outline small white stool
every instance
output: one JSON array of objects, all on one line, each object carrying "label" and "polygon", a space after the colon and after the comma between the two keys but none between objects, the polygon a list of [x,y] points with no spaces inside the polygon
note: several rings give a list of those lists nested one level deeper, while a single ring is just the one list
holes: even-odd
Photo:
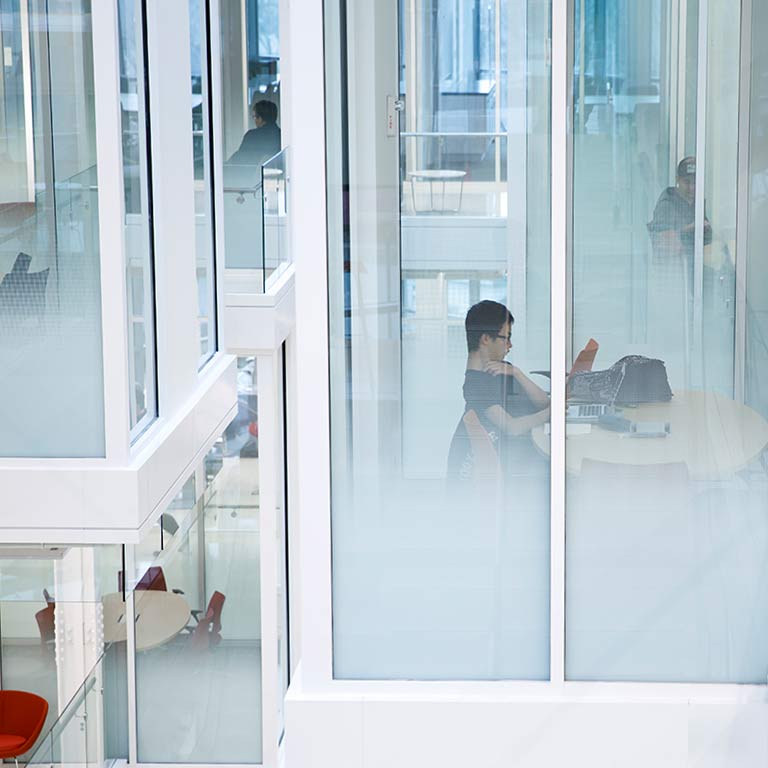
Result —
[{"label": "small white stool", "polygon": [[[407,174],[411,184],[411,193],[414,213],[427,212],[458,212],[461,208],[463,192],[463,183],[466,176],[466,171],[456,170],[438,169],[436,170],[418,170],[412,171]],[[416,205],[414,185],[415,181],[423,181],[429,183],[429,208],[420,211]],[[456,208],[445,208],[446,182],[457,182],[459,186],[458,204]],[[434,187],[435,183],[441,183],[440,208],[435,208],[435,202]]]}]

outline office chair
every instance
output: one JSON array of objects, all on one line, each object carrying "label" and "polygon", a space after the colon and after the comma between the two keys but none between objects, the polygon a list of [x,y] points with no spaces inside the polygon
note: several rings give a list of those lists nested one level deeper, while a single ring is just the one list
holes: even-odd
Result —
[{"label": "office chair", "polygon": [[47,603],[46,607],[35,614],[35,619],[38,626],[41,642],[41,647],[45,655],[55,655],[54,651],[55,645],[55,603],[51,601]]},{"label": "office chair", "polygon": [[225,595],[219,591],[215,591],[210,598],[205,616],[199,617],[200,611],[192,611],[193,618],[198,623],[194,626],[185,628],[191,632],[190,646],[193,650],[200,651],[218,646],[221,641],[221,616],[224,603],[226,599]]},{"label": "office chair", "polygon": [[[135,587],[135,591],[168,591],[166,582],[163,570],[161,566],[150,566],[137,583]],[[118,592],[123,592],[123,570],[118,571]],[[172,592],[176,594],[184,594],[183,590],[173,589]]]},{"label": "office chair", "polygon": [[31,749],[42,731],[48,712],[48,702],[41,697],[29,692],[13,690],[0,690],[0,759],[13,757],[18,768],[18,757]]}]

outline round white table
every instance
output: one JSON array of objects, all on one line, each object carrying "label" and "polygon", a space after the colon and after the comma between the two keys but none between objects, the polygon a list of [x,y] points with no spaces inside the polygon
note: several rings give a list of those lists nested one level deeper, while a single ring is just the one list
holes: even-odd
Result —
[{"label": "round white table", "polygon": [[[414,214],[419,212],[416,205],[416,197],[414,187],[415,180],[429,183],[429,199],[430,203],[429,212],[447,212],[458,213],[461,207],[463,192],[463,183],[467,173],[461,170],[441,169],[412,170],[407,174],[411,184],[411,194]],[[446,186],[447,182],[455,182],[459,184],[458,204],[456,208],[446,208],[445,204],[446,192]],[[441,208],[435,208],[433,187],[435,183],[442,183]]]},{"label": "round white table", "polygon": [[[172,592],[148,590],[135,591],[135,604],[136,650],[141,651],[152,649],[164,644],[180,633],[190,620],[190,608],[184,597]],[[126,641],[126,607],[121,593],[111,593],[103,597],[103,618],[105,643]]]},{"label": "round white table", "polygon": [[[744,467],[761,452],[768,443],[768,422],[754,410],[716,392],[682,391],[675,394],[671,402],[646,404],[623,408],[621,415],[632,421],[670,422],[670,432],[667,437],[647,438],[630,438],[623,433],[606,430],[592,423],[590,433],[568,436],[566,440],[566,469],[573,474],[580,474],[583,459],[617,464],[642,465],[685,463],[692,479],[725,479]],[[537,448],[547,456],[550,451],[550,436],[542,425],[532,430],[532,439]]]}]

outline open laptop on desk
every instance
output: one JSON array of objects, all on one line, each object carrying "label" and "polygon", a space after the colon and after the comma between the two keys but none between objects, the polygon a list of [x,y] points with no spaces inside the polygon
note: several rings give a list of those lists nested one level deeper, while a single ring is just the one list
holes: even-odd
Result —
[{"label": "open laptop on desk", "polygon": [[[616,415],[615,400],[621,387],[623,372],[611,399],[608,403],[568,403],[566,411],[566,422],[571,423],[597,423],[602,417]],[[569,374],[590,371],[600,345],[591,337],[576,358]]]}]

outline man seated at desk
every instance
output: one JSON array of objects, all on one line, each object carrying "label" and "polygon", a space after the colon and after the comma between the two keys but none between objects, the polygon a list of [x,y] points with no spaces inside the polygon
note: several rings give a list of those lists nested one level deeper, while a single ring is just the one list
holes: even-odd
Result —
[{"label": "man seated at desk", "polygon": [[[550,411],[549,395],[528,378],[520,369],[504,360],[511,348],[511,326],[515,322],[508,308],[497,302],[485,300],[471,307],[466,316],[465,325],[468,353],[463,392],[465,403],[465,416],[470,410],[474,412],[493,443],[506,470],[521,471],[538,458],[530,438],[532,428],[549,421]],[[449,454],[449,476],[468,479],[472,474],[471,445],[463,419],[456,430]]]}]

